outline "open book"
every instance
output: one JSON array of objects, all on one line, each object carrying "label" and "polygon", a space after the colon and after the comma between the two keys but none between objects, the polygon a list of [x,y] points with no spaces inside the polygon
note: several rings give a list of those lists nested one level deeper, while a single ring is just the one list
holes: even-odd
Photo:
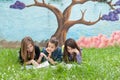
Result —
[{"label": "open book", "polygon": [[46,61],[40,64],[38,64],[40,65],[34,68],[41,68],[46,67],[50,65],[48,61]]},{"label": "open book", "polygon": [[36,67],[37,66],[30,65],[22,66],[21,69],[36,69],[46,67],[50,65],[48,61],[46,61],[40,64]]}]

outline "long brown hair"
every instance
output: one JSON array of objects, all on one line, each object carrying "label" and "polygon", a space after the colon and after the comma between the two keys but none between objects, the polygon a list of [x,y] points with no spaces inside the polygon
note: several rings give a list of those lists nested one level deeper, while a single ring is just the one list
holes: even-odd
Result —
[{"label": "long brown hair", "polygon": [[[69,62],[68,56],[70,56],[70,54],[67,49],[67,45],[68,46],[74,49],[77,48],[79,51],[81,56],[81,52],[80,49],[77,44],[75,40],[71,38],[70,38],[66,40],[64,46],[63,57],[63,59],[66,63],[70,63]],[[76,61],[76,54],[73,54],[73,56],[72,61]]]},{"label": "long brown hair", "polygon": [[27,46],[28,44],[32,44],[33,48],[33,50],[31,54],[30,55],[30,59],[34,59],[35,53],[34,43],[31,37],[26,37],[22,39],[21,44],[21,54],[22,58],[24,61],[24,62],[28,61],[28,59]]}]

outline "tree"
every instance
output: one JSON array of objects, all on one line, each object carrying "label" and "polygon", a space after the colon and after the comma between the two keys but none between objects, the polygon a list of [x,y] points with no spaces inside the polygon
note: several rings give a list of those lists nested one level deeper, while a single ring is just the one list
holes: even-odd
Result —
[{"label": "tree", "polygon": [[[72,0],[71,4],[62,12],[57,8],[54,6],[50,4],[48,4],[44,1],[46,0],[42,0],[42,2],[37,1],[39,0],[34,0],[34,3],[29,5],[25,5],[25,4],[19,1],[15,1],[17,2],[9,7],[11,8],[18,9],[24,9],[26,7],[30,7],[35,6],[40,7],[44,7],[52,11],[55,15],[57,19],[58,25],[58,27],[56,31],[51,37],[55,36],[59,41],[59,45],[62,46],[64,43],[66,39],[66,35],[69,29],[70,28],[74,25],[77,24],[92,25],[93,25],[100,21],[101,20],[114,21],[119,20],[118,14],[120,13],[120,8],[115,9],[114,6],[119,6],[120,4],[120,0],[119,0],[114,4],[112,4],[112,0],[111,1],[103,0]],[[85,11],[81,11],[82,15],[82,17],[80,19],[76,20],[69,20],[71,13],[72,7],[77,4],[83,4],[87,2],[88,1],[99,2],[103,2],[109,5],[111,9],[111,12],[108,13],[108,15],[105,15],[101,16],[101,13],[98,18],[98,19],[92,22],[90,21],[86,21],[84,18],[84,17],[86,10]]]}]

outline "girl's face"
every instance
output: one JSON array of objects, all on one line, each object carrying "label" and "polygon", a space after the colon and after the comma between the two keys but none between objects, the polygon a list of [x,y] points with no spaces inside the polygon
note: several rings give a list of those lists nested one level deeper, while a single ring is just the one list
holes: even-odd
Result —
[{"label": "girl's face", "polygon": [[55,44],[50,42],[49,41],[47,49],[49,53],[50,52],[54,52],[54,51],[56,48]]},{"label": "girl's face", "polygon": [[33,45],[31,43],[27,45],[27,51],[31,53],[32,51],[33,53]]},{"label": "girl's face", "polygon": [[71,55],[74,51],[74,49],[68,46],[67,47],[67,50]]}]

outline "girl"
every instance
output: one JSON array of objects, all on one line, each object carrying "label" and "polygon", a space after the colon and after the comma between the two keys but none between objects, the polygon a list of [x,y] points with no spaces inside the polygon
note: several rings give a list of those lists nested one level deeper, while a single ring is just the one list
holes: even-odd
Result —
[{"label": "girl", "polygon": [[74,39],[70,38],[65,41],[65,42],[63,55],[63,59],[66,63],[73,62],[77,62],[78,64],[81,63],[81,51]]},{"label": "girl", "polygon": [[47,59],[50,63],[54,65],[55,64],[58,62],[61,62],[62,60],[62,52],[60,47],[58,47],[58,40],[54,37],[52,38],[51,38],[48,42],[46,47],[42,49],[42,52],[45,54],[43,58],[42,59],[40,58],[38,59],[40,63],[41,59],[42,61],[42,62],[46,60]]},{"label": "girl", "polygon": [[[40,55],[40,50],[38,46],[35,46],[33,41],[32,38],[28,37],[26,37],[22,39],[21,44],[21,48],[19,52],[19,58],[21,63],[23,64],[23,63],[27,65],[30,64],[35,65],[33,66],[38,66],[38,62],[37,64],[36,59],[37,61]],[[41,55],[42,55],[42,54],[41,53]]]}]

